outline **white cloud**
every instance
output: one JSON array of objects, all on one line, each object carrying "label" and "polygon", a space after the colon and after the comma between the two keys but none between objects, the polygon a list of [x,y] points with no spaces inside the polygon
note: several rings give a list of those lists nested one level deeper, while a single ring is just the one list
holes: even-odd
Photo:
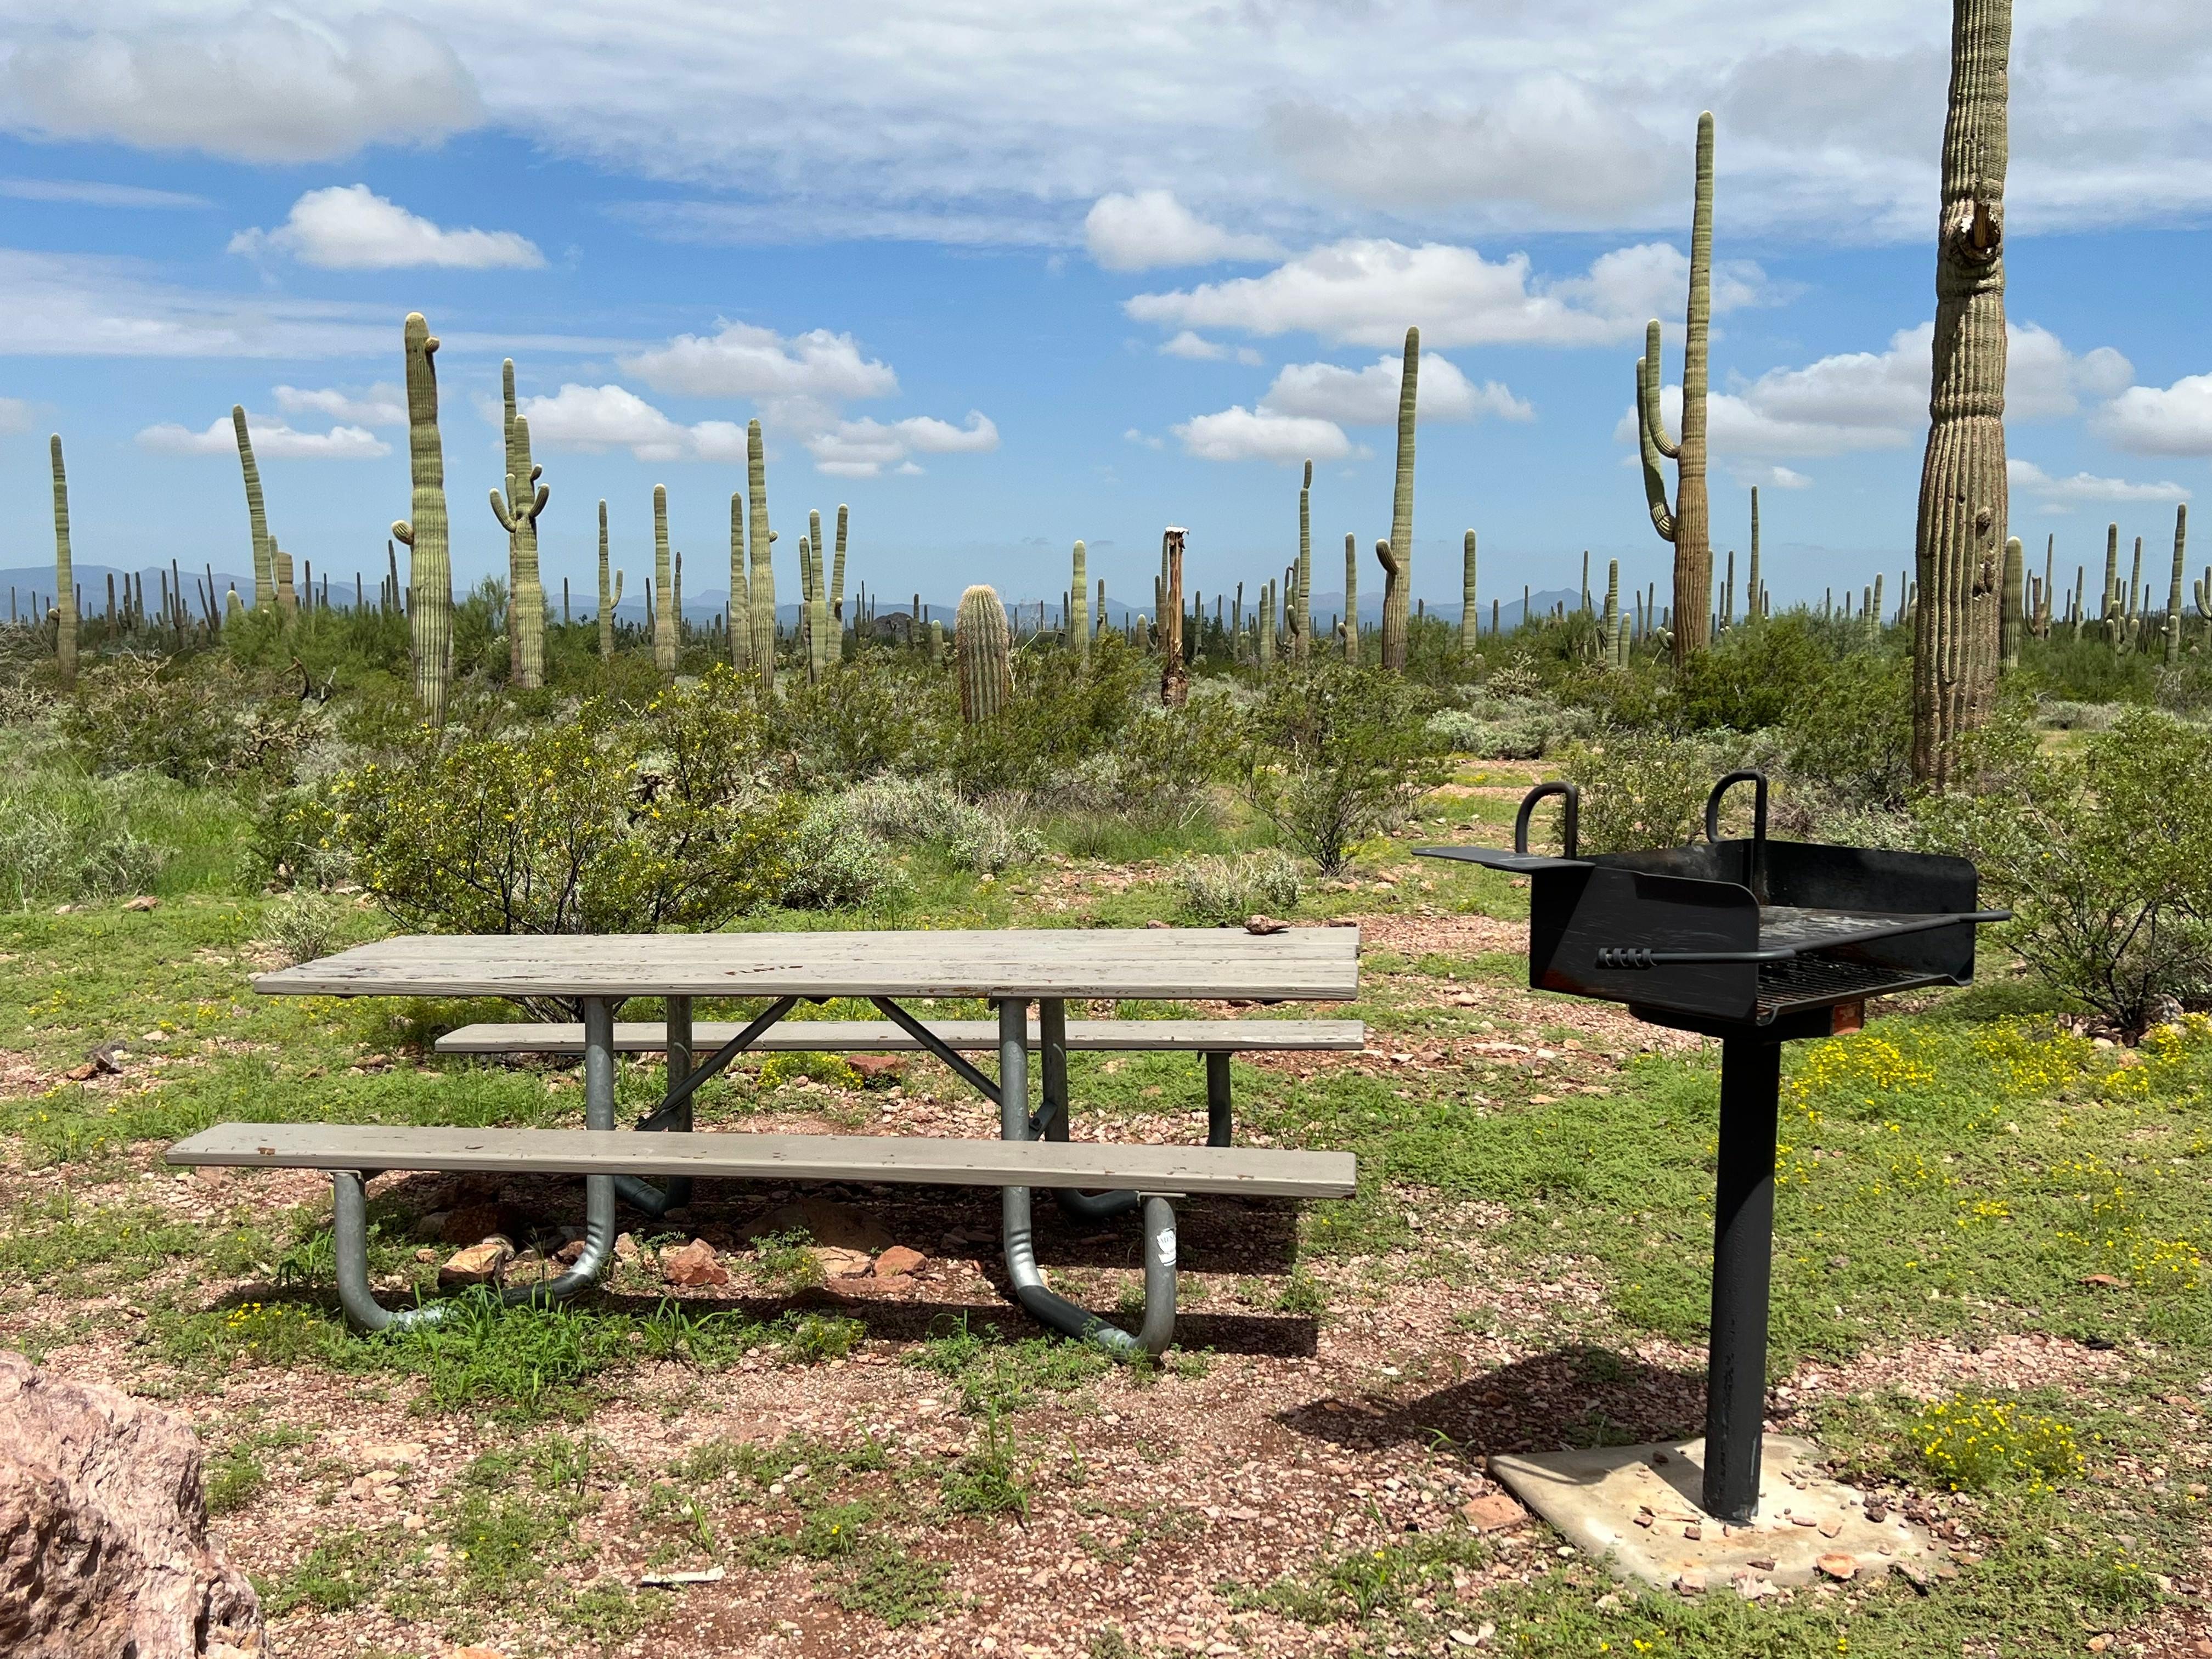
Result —
[{"label": "white cloud", "polygon": [[397,384],[380,381],[357,395],[336,388],[305,389],[281,384],[271,389],[278,407],[288,415],[315,412],[341,422],[366,427],[404,426],[408,417],[404,392]]},{"label": "white cloud", "polygon": [[1270,413],[1236,405],[1224,411],[1200,416],[1171,428],[1188,454],[1204,459],[1226,461],[1263,459],[1287,465],[1308,459],[1326,461],[1345,459],[1352,453],[1352,447],[1341,428],[1332,421],[1316,417]]},{"label": "white cloud", "polygon": [[[1124,308],[1136,320],[1182,328],[1231,328],[1265,337],[1300,331],[1345,343],[1386,346],[1400,343],[1407,325],[1419,324],[1426,346],[1502,343],[1591,345],[1630,339],[1650,317],[1680,313],[1686,293],[1687,257],[1665,243],[1645,245],[1607,252],[1580,276],[1548,283],[1533,280],[1529,259],[1520,252],[1491,262],[1473,248],[1438,243],[1410,246],[1388,239],[1360,238],[1313,248],[1266,273],[1173,292],[1138,295]],[[1717,313],[1756,300],[1765,281],[1755,266],[1724,265],[1714,272],[1713,306]]]},{"label": "white cloud", "polygon": [[2032,495],[2049,512],[2064,512],[2081,503],[2179,502],[2191,499],[2191,490],[2173,482],[2138,483],[2081,471],[2066,477],[2054,477],[2035,464],[2015,457],[2008,459],[2008,478],[2012,489]]},{"label": "white cloud", "polygon": [[897,377],[889,364],[864,357],[852,336],[819,329],[787,338],[765,327],[721,320],[714,336],[680,335],[665,347],[622,357],[619,367],[658,390],[695,396],[815,399],[829,402],[893,396],[898,389]]},{"label": "white cloud", "polygon": [[2102,436],[2119,448],[2136,453],[2212,458],[2212,374],[2183,377],[2166,387],[2130,386],[2121,391],[2096,416],[2092,423]]},{"label": "white cloud", "polygon": [[388,307],[296,300],[260,294],[246,296],[185,289],[153,279],[140,262],[117,258],[0,250],[0,313],[9,319],[0,352],[21,356],[271,358],[382,356],[396,352],[399,328]]},{"label": "white cloud", "polygon": [[27,401],[9,397],[0,397],[0,434],[14,434],[31,430],[31,406]]},{"label": "white cloud", "polygon": [[1183,330],[1159,344],[1157,349],[1159,354],[1194,361],[1222,361],[1231,356],[1231,348],[1224,343],[1211,341],[1190,330]]},{"label": "white cloud", "polygon": [[[339,425],[325,433],[298,431],[283,422],[249,418],[252,439],[257,459],[284,459],[354,460],[379,459],[391,453],[389,444],[360,426]],[[237,455],[235,432],[232,418],[225,415],[198,432],[173,422],[149,426],[137,434],[137,441],[145,448],[160,453],[185,455]]]},{"label": "white cloud", "polygon": [[1279,257],[1282,250],[1270,237],[1233,233],[1200,219],[1166,189],[1151,189],[1131,193],[1112,193],[1101,197],[1090,210],[1084,224],[1085,244],[1093,259],[1105,269],[1126,271],[1233,261],[1261,260]]},{"label": "white cloud", "polygon": [[1124,441],[1156,450],[1164,448],[1164,440],[1157,435],[1146,434],[1139,428],[1132,427],[1124,430]]},{"label": "white cloud", "polygon": [[690,459],[698,447],[692,432],[624,387],[612,384],[594,386],[567,382],[554,395],[519,398],[516,412],[528,420],[533,447],[550,452],[602,453],[627,448],[638,460],[659,461]]},{"label": "white cloud", "polygon": [[[1262,412],[1319,417],[1346,425],[1395,425],[1403,368],[1402,353],[1387,354],[1363,369],[1352,370],[1324,362],[1285,365],[1260,403]],[[1522,422],[1534,418],[1532,406],[1497,380],[1475,386],[1449,359],[1424,351],[1419,369],[1417,406],[1419,420],[1467,421],[1487,415]]]},{"label": "white cloud", "polygon": [[534,244],[514,232],[444,228],[359,185],[309,191],[296,200],[285,223],[272,231],[252,228],[239,232],[229,240],[228,251],[252,257],[279,253],[322,269],[381,270],[433,267],[477,269],[543,267],[545,259]]},{"label": "white cloud", "polygon": [[313,21],[271,6],[252,6],[201,18],[118,15],[117,28],[38,33],[15,28],[15,48],[0,65],[0,120],[11,129],[51,138],[117,142],[145,149],[186,149],[244,161],[279,163],[335,160],[372,143],[429,143],[480,123],[484,115],[474,81],[450,45],[420,25],[387,12],[326,15]]},{"label": "white cloud", "polygon": [[815,459],[817,471],[834,476],[871,477],[896,464],[898,472],[912,475],[922,470],[908,459],[910,453],[975,453],[995,451],[1000,440],[995,424],[978,411],[970,411],[964,428],[933,417],[916,416],[886,423],[866,418],[839,421],[833,428],[807,438],[805,446]]},{"label": "white cloud", "polygon": [[21,200],[138,210],[204,209],[216,205],[209,198],[190,193],[101,182],[11,177],[0,179],[0,197]]},{"label": "white cloud", "polygon": [[[1778,368],[1708,393],[1708,416],[1712,452],[1721,457],[1816,457],[1905,447],[1925,440],[1934,325],[1924,323],[1894,333],[1886,351],[1836,354],[1800,368]],[[2008,324],[2007,420],[2023,424],[2065,417],[2125,386],[2133,370],[2122,354],[2104,346],[2076,356],[2056,336],[2036,324]],[[1662,404],[1670,431],[1679,430],[1680,396],[1678,384],[1662,389]],[[1615,427],[1616,441],[1636,443],[1632,406]]]}]

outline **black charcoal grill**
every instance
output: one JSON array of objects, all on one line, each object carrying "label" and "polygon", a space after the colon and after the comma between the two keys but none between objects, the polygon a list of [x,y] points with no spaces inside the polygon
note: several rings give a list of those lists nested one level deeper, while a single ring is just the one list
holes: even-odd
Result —
[{"label": "black charcoal grill", "polygon": [[[1530,790],[1516,815],[1513,852],[1484,848],[1420,848],[1419,854],[1479,863],[1530,878],[1530,986],[1623,1003],[1641,1020],[1719,1037],[1723,1042],[1704,1498],[1705,1510],[1726,1522],[1747,1522],[1757,1510],[1764,1406],[1780,1043],[1858,1030],[1869,997],[1972,980],[1977,925],[2008,919],[2009,912],[1977,909],[1977,871],[1961,858],[1767,838],[1767,781],[1763,773],[1738,770],[1721,779],[1707,799],[1701,845],[1578,856],[1577,787],[1554,781]],[[1562,796],[1562,857],[1529,852],[1530,817],[1540,801]],[[1753,835],[1723,840],[1718,822],[1724,795],[1741,782],[1754,786]]]}]

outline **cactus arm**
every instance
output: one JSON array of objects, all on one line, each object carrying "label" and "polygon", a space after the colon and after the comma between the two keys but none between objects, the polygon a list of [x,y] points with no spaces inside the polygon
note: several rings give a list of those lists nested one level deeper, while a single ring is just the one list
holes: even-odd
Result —
[{"label": "cactus arm", "polygon": [[1671,443],[1665,433],[1656,382],[1656,339],[1658,324],[1650,324],[1651,345],[1645,356],[1638,360],[1637,373],[1638,425],[1643,477],[1650,514],[1656,534],[1663,540],[1673,542],[1675,532],[1674,517],[1668,505],[1666,483],[1661,470],[1661,459],[1678,454],[1680,447]]}]

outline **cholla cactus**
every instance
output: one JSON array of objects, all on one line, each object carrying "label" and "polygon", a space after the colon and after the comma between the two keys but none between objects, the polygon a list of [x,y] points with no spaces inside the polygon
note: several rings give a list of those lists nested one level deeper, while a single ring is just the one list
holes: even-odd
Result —
[{"label": "cholla cactus", "polygon": [[[1648,323],[1644,354],[1637,365],[1638,426],[1647,502],[1654,529],[1674,547],[1672,653],[1678,666],[1707,643],[1712,575],[1706,483],[1708,366],[1712,230],[1714,121],[1710,111],[1698,118],[1680,439],[1667,434],[1661,404],[1661,325],[1656,318]],[[1676,462],[1676,485],[1671,509],[1660,466],[1662,458]]]},{"label": "cholla cactus", "polygon": [[274,580],[262,486],[250,436],[246,416],[242,405],[234,404],[232,412],[234,435],[240,456],[248,508],[257,608],[274,604]]},{"label": "cholla cactus", "polygon": [[[1091,633],[1090,608],[1085,602],[1088,593],[1085,543],[1079,538],[1073,544],[1072,558],[1072,579],[1069,611],[1070,643],[1079,659],[1088,660]],[[1103,579],[1100,584],[1100,601],[1103,612]]]},{"label": "cholla cactus", "polygon": [[506,359],[502,369],[506,470],[504,490],[495,488],[488,492],[494,517],[508,535],[510,561],[508,607],[511,674],[517,689],[536,689],[544,684],[545,600],[541,582],[536,524],[550,500],[550,488],[538,482],[544,469],[533,464],[527,420],[517,412],[514,360]]},{"label": "cholla cactus", "polygon": [[67,488],[62,441],[58,433],[49,438],[56,554],[56,652],[61,684],[65,690],[76,684],[77,661],[77,618]]},{"label": "cholla cactus", "polygon": [[392,526],[392,537],[410,547],[409,615],[413,644],[416,693],[426,719],[434,726],[442,726],[451,662],[452,617],[451,568],[434,362],[438,342],[421,313],[410,313],[403,329],[410,428],[412,517]]},{"label": "cholla cactus", "polygon": [[[1006,612],[996,592],[988,585],[975,585],[963,591],[956,615],[955,643],[963,720],[972,726],[994,718],[1005,710],[1012,693],[1009,627]],[[932,623],[933,648],[942,636],[939,624]]]},{"label": "cholla cactus", "polygon": [[1478,595],[1477,536],[1474,529],[1469,528],[1463,534],[1462,607],[1460,630],[1460,643],[1462,653],[1471,653],[1478,647],[1480,627],[1480,613]]},{"label": "cholla cactus", "polygon": [[672,568],[667,525],[665,487],[656,484],[653,489],[653,509],[655,550],[655,574],[653,598],[653,647],[656,671],[672,677],[679,663],[678,635],[673,615]]}]

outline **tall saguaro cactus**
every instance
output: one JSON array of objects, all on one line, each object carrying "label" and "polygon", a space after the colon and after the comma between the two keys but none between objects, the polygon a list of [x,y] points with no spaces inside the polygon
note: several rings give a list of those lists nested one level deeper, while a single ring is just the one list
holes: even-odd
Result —
[{"label": "tall saguaro cactus", "polygon": [[2163,662],[2170,667],[2178,664],[2181,655],[2181,618],[2185,576],[2186,504],[2177,504],[2171,580],[2165,629]]},{"label": "tall saguaro cactus", "polygon": [[2003,414],[2007,346],[2004,314],[2003,197],[2008,162],[2008,67],[2012,22],[2012,0],[1954,0],[1948,104],[1943,141],[1929,426],[1919,498],[1916,539],[1912,768],[1916,779],[1941,789],[1948,785],[1961,738],[1986,722],[1994,700],[2008,503]]},{"label": "tall saguaro cactus", "polygon": [[[2024,619],[2023,599],[2025,579],[2024,550],[2021,538],[2008,538],[2005,544],[2000,617],[1999,655],[2001,666],[2008,671],[2018,667]],[[2177,600],[2180,580],[2180,567],[2177,562],[2174,579]]]},{"label": "tall saguaro cactus", "polygon": [[1164,531],[1163,556],[1167,573],[1162,607],[1163,641],[1162,702],[1168,708],[1180,707],[1188,700],[1188,676],[1184,651],[1183,571],[1186,530],[1170,526]]},{"label": "tall saguaro cactus", "polygon": [[604,498],[599,501],[599,602],[598,613],[599,652],[603,659],[611,659],[614,653],[616,612],[622,597],[622,574],[617,570],[610,585],[610,547],[607,503]]},{"label": "tall saguaro cactus", "polygon": [[1419,331],[1418,326],[1407,329],[1398,406],[1397,451],[1389,557],[1383,561],[1389,577],[1385,584],[1381,643],[1382,666],[1400,672],[1407,666],[1410,628],[1410,598]]},{"label": "tall saguaro cactus", "polygon": [[506,469],[504,490],[495,488],[489,491],[491,511],[509,538],[508,625],[513,683],[520,689],[535,689],[544,683],[544,599],[540,575],[536,523],[550,500],[550,488],[538,482],[544,469],[533,464],[526,417],[517,413],[514,362],[504,359],[502,369]]},{"label": "tall saguaro cactus", "polygon": [[1765,593],[1761,565],[1760,526],[1758,487],[1752,485],[1750,492],[1750,547],[1747,590],[1747,621],[1756,621],[1765,615]]},{"label": "tall saguaro cactus", "polygon": [[[848,507],[842,502],[837,507],[833,563],[829,599],[833,624],[841,638],[845,617],[844,605],[848,520]],[[833,647],[833,654],[841,654],[842,645]]]},{"label": "tall saguaro cactus", "polygon": [[1073,548],[1070,610],[1067,617],[1071,645],[1079,660],[1087,661],[1091,640],[1091,616],[1088,596],[1085,543],[1079,538]]},{"label": "tall saguaro cactus", "polygon": [[1478,597],[1477,537],[1474,529],[1469,528],[1463,534],[1462,605],[1460,628],[1460,644],[1462,653],[1474,653],[1479,642],[1480,617]]},{"label": "tall saguaro cactus", "polygon": [[955,646],[963,720],[971,726],[988,721],[1003,712],[1012,696],[1011,646],[1006,613],[995,591],[987,585],[975,585],[963,591],[955,617]]},{"label": "tall saguaro cactus", "polygon": [[655,581],[653,597],[653,643],[655,669],[664,675],[674,675],[678,666],[678,633],[673,614],[672,569],[667,526],[665,486],[655,484],[653,490],[653,512],[655,553]]},{"label": "tall saguaro cactus", "polygon": [[749,544],[751,576],[749,586],[752,657],[764,689],[773,690],[775,678],[776,607],[772,556],[773,532],[770,529],[765,486],[764,453],[761,424],[757,418],[748,425],[748,459]]},{"label": "tall saguaro cactus", "polygon": [[1311,584],[1310,495],[1313,465],[1310,458],[1304,463],[1304,475],[1298,499],[1298,549],[1293,592],[1292,653],[1294,660],[1304,662],[1311,649],[1310,587]]},{"label": "tall saguaro cactus", "polygon": [[49,437],[56,553],[56,653],[61,684],[64,690],[75,688],[77,664],[77,611],[74,579],[68,495],[62,440],[58,433]]},{"label": "tall saguaro cactus", "polygon": [[[1661,325],[1655,318],[1647,325],[1645,351],[1637,366],[1637,401],[1640,450],[1648,506],[1656,532],[1674,546],[1672,651],[1678,666],[1709,643],[1712,566],[1706,481],[1708,361],[1712,232],[1714,122],[1710,111],[1698,116],[1692,240],[1679,440],[1666,434],[1662,404]],[[1662,459],[1674,460],[1677,483],[1671,509],[1660,466]]]},{"label": "tall saguaro cactus", "polygon": [[275,592],[264,495],[244,406],[234,404],[232,412],[234,429],[240,456],[248,510],[257,608],[272,604]]},{"label": "tall saguaro cactus", "polygon": [[1620,561],[1616,558],[1609,561],[1607,585],[1601,629],[1601,665],[1609,671],[1626,668],[1627,659],[1627,630],[1624,625],[1620,601]]},{"label": "tall saguaro cactus", "polygon": [[750,612],[750,590],[744,554],[744,497],[741,492],[732,492],[730,501],[729,601],[726,614],[727,644],[732,667],[742,672],[751,665],[752,656]]},{"label": "tall saguaro cactus", "polygon": [[430,725],[442,727],[451,661],[453,617],[449,536],[434,362],[439,340],[429,333],[424,316],[410,313],[403,327],[412,489],[410,519],[393,523],[392,536],[410,548],[409,610],[417,698]]},{"label": "tall saguaro cactus", "polygon": [[1360,661],[1361,646],[1359,631],[1358,582],[1358,567],[1355,533],[1347,532],[1345,538],[1345,628],[1344,647],[1346,663],[1356,665]]}]

